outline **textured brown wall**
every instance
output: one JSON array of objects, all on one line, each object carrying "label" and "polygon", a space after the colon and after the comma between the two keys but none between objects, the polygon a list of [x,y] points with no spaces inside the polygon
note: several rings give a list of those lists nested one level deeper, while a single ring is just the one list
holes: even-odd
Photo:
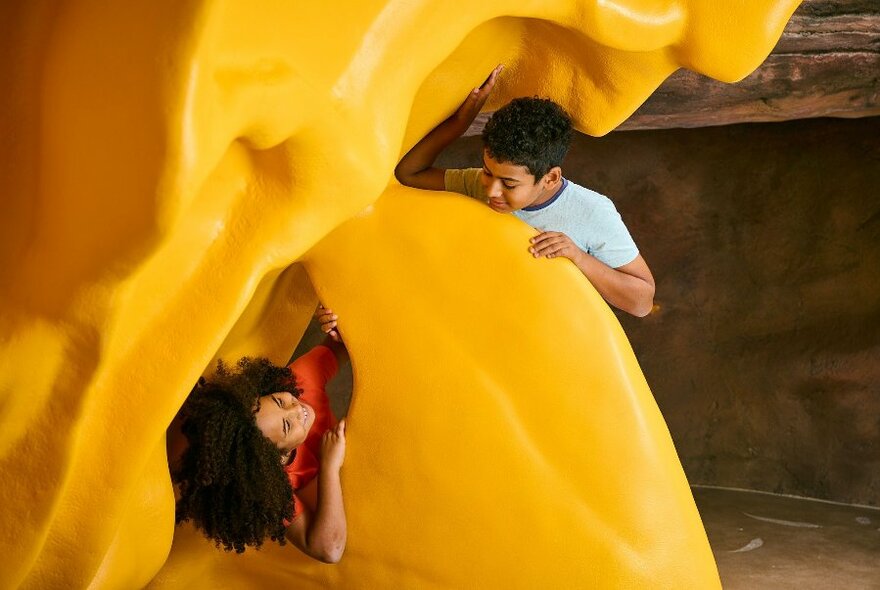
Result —
[{"label": "textured brown wall", "polygon": [[[601,139],[578,136],[564,167],[565,176],[614,199],[657,280],[657,312],[641,320],[618,314],[669,426],[691,482],[750,488],[880,506],[880,117],[857,120],[815,120],[696,129],[613,133]],[[462,138],[443,155],[444,166],[479,165],[480,139]]]}]

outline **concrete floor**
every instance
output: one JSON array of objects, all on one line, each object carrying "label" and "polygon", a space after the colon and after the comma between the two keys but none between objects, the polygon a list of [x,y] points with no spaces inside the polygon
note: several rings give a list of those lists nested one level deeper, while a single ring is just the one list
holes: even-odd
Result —
[{"label": "concrete floor", "polygon": [[880,589],[880,508],[846,505],[759,492],[694,486],[693,492],[714,553],[724,588],[728,590],[747,589],[847,590],[852,589]]},{"label": "concrete floor", "polygon": [[[880,589],[880,508],[836,504],[822,501],[743,490],[694,486],[693,493],[711,544],[725,590],[791,589],[802,590],[855,590]],[[327,387],[332,408],[337,416],[346,415],[351,398],[352,375],[350,366],[345,366]],[[324,338],[316,322],[311,323],[294,356],[300,356]]]}]

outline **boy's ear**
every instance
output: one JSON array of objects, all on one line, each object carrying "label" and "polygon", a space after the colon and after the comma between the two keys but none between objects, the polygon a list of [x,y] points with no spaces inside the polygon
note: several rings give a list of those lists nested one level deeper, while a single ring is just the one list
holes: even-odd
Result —
[{"label": "boy's ear", "polygon": [[548,185],[553,184],[562,179],[562,172],[561,167],[555,166],[547,172],[542,179],[543,182]]}]

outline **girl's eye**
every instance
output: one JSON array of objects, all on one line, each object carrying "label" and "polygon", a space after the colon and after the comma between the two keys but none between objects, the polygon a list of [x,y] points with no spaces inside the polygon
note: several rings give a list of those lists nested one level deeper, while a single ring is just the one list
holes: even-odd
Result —
[{"label": "girl's eye", "polygon": [[285,419],[284,422],[284,432],[285,436],[289,433],[290,429],[290,424],[289,420]]}]

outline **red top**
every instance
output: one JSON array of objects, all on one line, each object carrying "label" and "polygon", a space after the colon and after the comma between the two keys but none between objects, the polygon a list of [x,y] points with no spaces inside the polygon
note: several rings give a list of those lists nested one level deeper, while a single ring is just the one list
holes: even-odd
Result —
[{"label": "red top", "polygon": [[[331,412],[325,389],[327,383],[337,372],[338,364],[334,354],[328,347],[320,344],[288,365],[294,375],[296,387],[303,391],[298,398],[313,408],[315,418],[304,442],[296,448],[296,455],[293,461],[284,467],[294,491],[301,489],[317,476],[319,469],[322,437],[325,432],[336,425],[336,421]],[[294,493],[294,518],[303,511],[302,503]]]}]

